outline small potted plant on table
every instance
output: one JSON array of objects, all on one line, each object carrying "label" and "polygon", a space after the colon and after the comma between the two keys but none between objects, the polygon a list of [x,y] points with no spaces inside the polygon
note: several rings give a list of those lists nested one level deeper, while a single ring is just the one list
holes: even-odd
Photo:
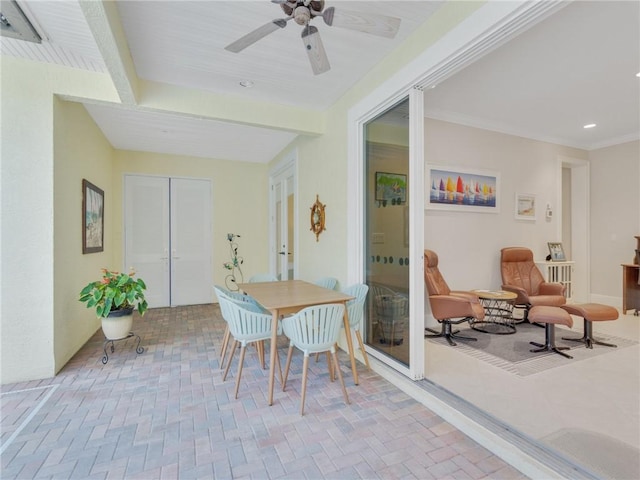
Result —
[{"label": "small potted plant on table", "polygon": [[142,279],[134,279],[135,272],[131,270],[129,274],[102,269],[102,279],[90,283],[81,290],[79,301],[85,303],[87,308],[95,308],[96,314],[102,321],[102,330],[107,340],[119,340],[130,335],[133,318],[132,314],[135,307],[140,315],[144,315],[149,306],[143,294],[147,287]]}]

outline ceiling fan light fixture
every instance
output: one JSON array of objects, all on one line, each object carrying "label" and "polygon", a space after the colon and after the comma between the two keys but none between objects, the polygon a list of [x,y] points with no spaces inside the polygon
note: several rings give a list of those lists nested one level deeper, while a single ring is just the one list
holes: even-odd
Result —
[{"label": "ceiling fan light fixture", "polygon": [[299,25],[304,26],[308,24],[311,18],[311,14],[309,10],[306,6],[298,6],[294,11],[294,21]]}]

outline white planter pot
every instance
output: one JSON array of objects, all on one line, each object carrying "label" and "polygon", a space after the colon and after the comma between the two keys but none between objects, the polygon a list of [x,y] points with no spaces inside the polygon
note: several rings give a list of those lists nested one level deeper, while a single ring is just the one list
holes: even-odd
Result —
[{"label": "white planter pot", "polygon": [[127,337],[131,331],[133,319],[133,309],[129,310],[120,310],[111,312],[108,317],[102,318],[102,330],[107,340],[118,340]]}]

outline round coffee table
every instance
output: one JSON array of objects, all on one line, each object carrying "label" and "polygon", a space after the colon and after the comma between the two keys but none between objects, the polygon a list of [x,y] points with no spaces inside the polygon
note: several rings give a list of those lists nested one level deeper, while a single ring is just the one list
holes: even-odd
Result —
[{"label": "round coffee table", "polygon": [[496,291],[486,290],[473,290],[472,292],[478,295],[479,299],[485,310],[485,319],[478,321],[471,322],[471,328],[477,331],[486,333],[506,335],[515,333],[516,329],[515,322],[512,315],[514,302],[517,297],[516,293],[500,290]]}]

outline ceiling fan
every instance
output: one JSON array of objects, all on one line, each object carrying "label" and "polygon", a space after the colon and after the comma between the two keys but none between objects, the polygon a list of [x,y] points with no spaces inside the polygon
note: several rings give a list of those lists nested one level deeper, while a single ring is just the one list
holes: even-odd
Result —
[{"label": "ceiling fan", "polygon": [[285,27],[288,21],[293,19],[298,25],[304,26],[302,33],[303,43],[315,75],[322,74],[331,68],[317,28],[309,23],[316,17],[322,17],[326,25],[340,27],[389,38],[394,38],[398,31],[401,22],[399,18],[364,12],[346,11],[339,8],[331,7],[325,8],[325,0],[270,0],[280,6],[287,17],[276,19],[252,31],[225,47],[230,52],[238,53],[273,32]]}]

